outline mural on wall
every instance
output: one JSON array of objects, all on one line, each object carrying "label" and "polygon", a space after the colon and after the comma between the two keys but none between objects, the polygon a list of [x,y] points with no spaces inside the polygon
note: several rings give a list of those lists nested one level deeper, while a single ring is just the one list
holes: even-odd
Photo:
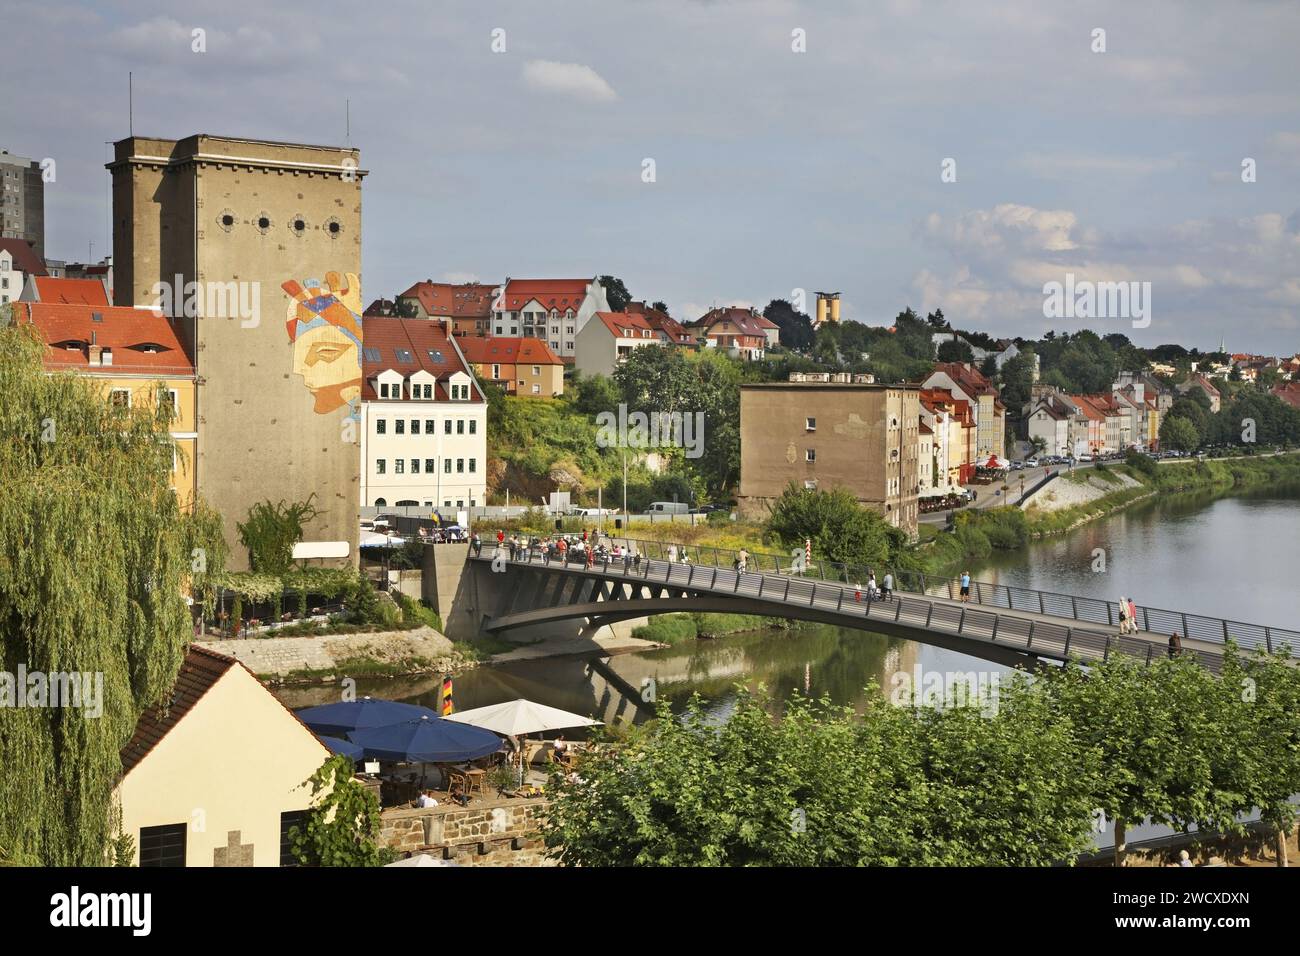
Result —
[{"label": "mural on wall", "polygon": [[362,325],[362,310],[360,285],[357,274],[326,273],[324,284],[318,279],[307,279],[302,284],[292,279],[281,284],[289,298],[286,326],[289,338],[294,347],[292,371],[302,377],[305,385],[315,398],[314,411],[318,414],[327,414],[345,406],[351,419],[360,421]]}]

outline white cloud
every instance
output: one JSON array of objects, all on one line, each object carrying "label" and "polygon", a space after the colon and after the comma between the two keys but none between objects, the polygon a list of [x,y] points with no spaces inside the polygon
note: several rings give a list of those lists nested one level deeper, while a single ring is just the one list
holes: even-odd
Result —
[{"label": "white cloud", "polygon": [[541,60],[531,60],[524,65],[522,75],[523,83],[533,90],[572,97],[579,100],[591,102],[611,102],[617,99],[616,91],[595,71],[587,65]]}]

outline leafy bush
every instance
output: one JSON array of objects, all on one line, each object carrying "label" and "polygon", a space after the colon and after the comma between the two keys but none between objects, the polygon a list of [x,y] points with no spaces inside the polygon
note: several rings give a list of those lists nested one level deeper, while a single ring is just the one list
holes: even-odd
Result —
[{"label": "leafy bush", "polygon": [[696,639],[698,635],[696,621],[690,614],[668,614],[654,617],[646,624],[633,629],[633,637],[670,645]]}]

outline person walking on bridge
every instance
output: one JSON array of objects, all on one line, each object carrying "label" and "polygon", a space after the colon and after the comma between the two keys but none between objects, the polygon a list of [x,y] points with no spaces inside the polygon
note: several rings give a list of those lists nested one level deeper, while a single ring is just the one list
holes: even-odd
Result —
[{"label": "person walking on bridge", "polygon": [[892,573],[887,571],[883,579],[882,600],[888,601],[892,601],[893,581]]},{"label": "person walking on bridge", "polygon": [[1138,633],[1137,615],[1135,605],[1130,597],[1127,602],[1129,617],[1130,633],[1134,634]]},{"label": "person walking on bridge", "polygon": [[738,565],[738,569],[741,574],[747,572],[747,563],[749,555],[746,549],[741,548],[737,555]]},{"label": "person walking on bridge", "polygon": [[1182,648],[1180,636],[1175,631],[1169,639],[1168,648],[1168,655],[1171,660],[1180,655]]},{"label": "person walking on bridge", "polygon": [[969,603],[970,587],[970,574],[968,570],[964,570],[960,577],[960,601],[963,603]]},{"label": "person walking on bridge", "polygon": [[1119,610],[1119,632],[1122,636],[1128,633],[1129,620],[1127,599],[1121,595],[1118,602]]}]

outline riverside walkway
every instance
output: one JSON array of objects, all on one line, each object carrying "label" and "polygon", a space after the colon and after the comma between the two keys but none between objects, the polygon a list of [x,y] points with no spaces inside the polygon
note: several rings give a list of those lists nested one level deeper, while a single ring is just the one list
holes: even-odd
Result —
[{"label": "riverside walkway", "polygon": [[[1138,633],[1119,635],[1116,605],[1095,599],[972,581],[969,602],[960,602],[956,579],[896,571],[893,600],[874,600],[866,589],[867,569],[815,560],[804,567],[798,559],[769,554],[748,554],[747,571],[736,570],[737,554],[723,548],[685,546],[691,563],[669,559],[682,554],[683,545],[614,537],[613,542],[632,550],[635,558],[596,558],[589,567],[584,556],[522,548],[513,561],[492,539],[468,560],[489,565],[491,572],[513,575],[482,623],[485,630],[496,633],[565,619],[585,618],[594,626],[661,613],[686,611],[751,614],[805,620],[890,634],[1012,666],[1036,666],[1045,661],[1098,661],[1117,653],[1148,662],[1167,655],[1170,634],[1179,633],[1184,653],[1216,673],[1221,669],[1226,642],[1231,639],[1244,654],[1288,648],[1293,657],[1300,653],[1300,631],[1213,618],[1177,611],[1138,607]],[[887,569],[877,572],[878,583]]]}]

